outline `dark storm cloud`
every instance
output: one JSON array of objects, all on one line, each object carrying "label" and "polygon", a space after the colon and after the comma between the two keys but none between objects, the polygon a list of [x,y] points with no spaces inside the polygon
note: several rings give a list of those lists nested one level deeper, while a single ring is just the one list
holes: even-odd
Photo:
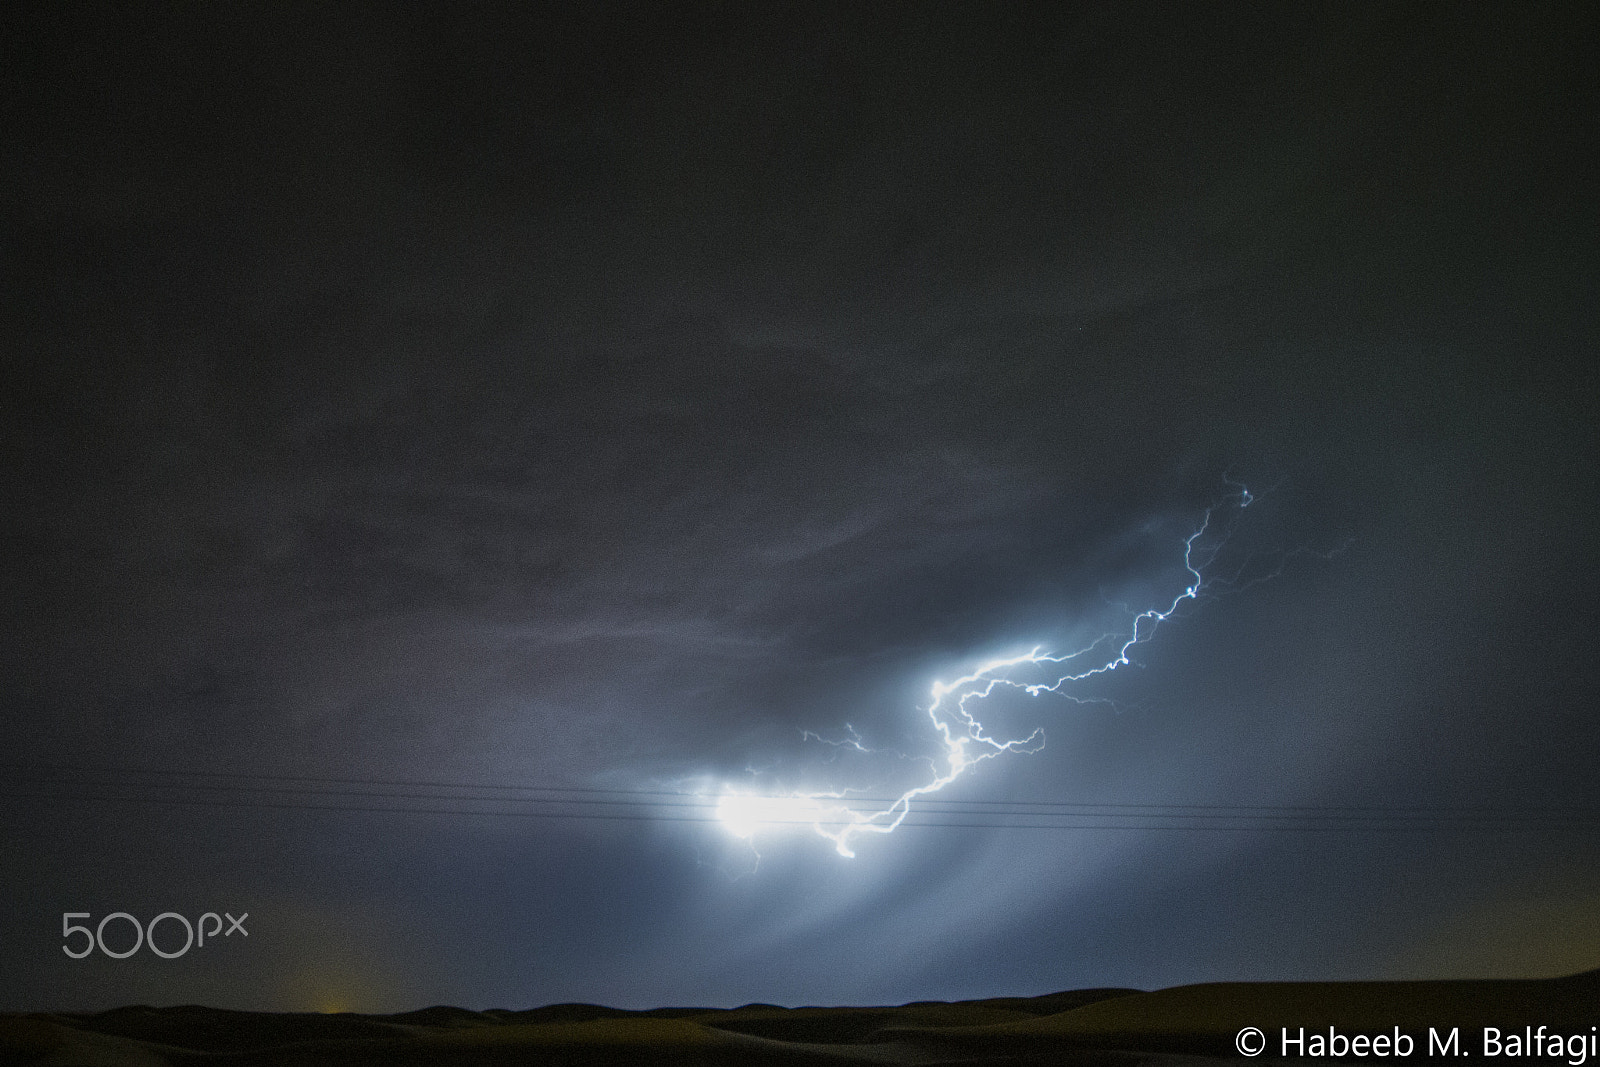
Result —
[{"label": "dark storm cloud", "polygon": [[[22,15],[6,67],[5,284],[12,295],[6,477],[7,744],[19,760],[639,788],[706,777],[805,779],[826,755],[801,729],[915,748],[929,680],[1041,640],[1068,644],[1184,578],[1174,551],[1229,475],[1275,489],[1240,527],[1240,556],[1306,548],[1274,582],[1188,610],[1106,688],[1121,710],[1041,703],[1046,752],[982,766],[960,796],[1216,803],[1585,802],[1594,677],[1579,638],[1593,613],[1592,546],[1592,206],[1573,181],[1583,137],[1582,41],[1552,13],[1229,11],[1207,8],[582,7],[552,14],[478,5],[414,14],[233,8]],[[223,975],[41,972],[30,1007],[79,987],[106,1001],[181,999],[301,1008],[341,982],[372,1004],[906,999],[1199,978],[1396,973],[1449,950],[1405,951],[1488,899],[1514,901],[1558,864],[1539,837],[1476,869],[1470,843],[1256,838],[906,831],[843,865],[824,848],[773,844],[753,877],[691,828],[304,816],[67,811],[71,851],[23,807],[15,831],[43,854],[4,937],[22,959],[56,951],[25,924],[81,898],[168,908],[173,869],[215,893],[256,894],[296,940]],[[1402,885],[1415,905],[1388,925],[1367,918]],[[483,916],[526,951],[481,951]]]}]

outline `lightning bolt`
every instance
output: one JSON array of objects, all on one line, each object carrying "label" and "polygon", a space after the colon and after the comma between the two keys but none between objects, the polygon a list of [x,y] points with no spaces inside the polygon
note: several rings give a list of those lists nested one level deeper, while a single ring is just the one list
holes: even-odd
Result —
[{"label": "lightning bolt", "polygon": [[[924,710],[943,750],[938,758],[927,757],[930,779],[903,792],[889,803],[870,808],[850,803],[850,795],[861,790],[763,795],[725,787],[717,799],[716,814],[724,829],[751,844],[756,834],[769,828],[807,826],[833,843],[838,855],[855,857],[853,842],[864,834],[892,834],[907,818],[916,799],[941,791],[982,762],[1009,752],[1035,753],[1045,745],[1042,727],[1021,738],[999,740],[987,731],[974,709],[998,689],[1018,689],[1032,696],[1051,692],[1082,703],[1091,700],[1064,691],[1069,686],[1131,664],[1130,651],[1148,640],[1187,601],[1197,600],[1213,584],[1237,590],[1275,575],[1277,571],[1242,582],[1244,568],[1229,576],[1210,575],[1234,519],[1256,499],[1245,485],[1224,479],[1231,492],[1205,510],[1194,530],[1182,542],[1182,560],[1187,579],[1173,598],[1134,614],[1130,627],[1102,636],[1078,650],[1055,655],[1039,645],[1024,653],[990,660],[954,680],[933,682],[930,703]],[[855,729],[847,725],[848,739],[834,742],[804,730],[806,739],[869,753]],[[1019,681],[1017,675],[1036,667],[1053,668],[1054,681]],[[1206,535],[1220,525],[1221,533],[1207,542]]]}]

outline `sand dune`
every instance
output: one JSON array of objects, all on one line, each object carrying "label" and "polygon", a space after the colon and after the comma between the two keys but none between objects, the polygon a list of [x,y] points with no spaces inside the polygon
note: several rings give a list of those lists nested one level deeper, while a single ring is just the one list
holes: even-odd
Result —
[{"label": "sand dune", "polygon": [[[1039,997],[878,1007],[786,1008],[758,1004],[730,1010],[677,1007],[634,1012],[582,1004],[478,1012],[442,1006],[394,1015],[247,1013],[193,1006],[167,1008],[129,1007],[96,1014],[48,1013],[0,1014],[0,1064],[171,1067],[207,1065],[536,1064],[878,1064],[900,1065],[1056,1063],[1096,1067],[1189,1062],[1271,1062],[1280,1059],[1280,1028],[1293,1034],[1335,1031],[1347,1036],[1407,1033],[1417,1042],[1410,1056],[1362,1057],[1428,1062],[1430,1027],[1441,1037],[1459,1027],[1462,1058],[1482,1059],[1481,1028],[1495,1027],[1508,1036],[1539,1025],[1563,1035],[1589,1035],[1600,1022],[1600,970],[1558,980],[1500,981],[1204,984],[1144,992],[1121,989],[1082,990]],[[1251,1025],[1270,1037],[1264,1055],[1248,1061],[1234,1049],[1237,1032]]]}]

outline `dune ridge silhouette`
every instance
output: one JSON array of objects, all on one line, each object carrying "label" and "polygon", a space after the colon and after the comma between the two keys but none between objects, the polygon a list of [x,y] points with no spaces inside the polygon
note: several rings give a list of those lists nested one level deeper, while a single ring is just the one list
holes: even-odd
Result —
[{"label": "dune ridge silhouette", "polygon": [[[1083,989],[1039,996],[859,1007],[784,1007],[757,1003],[731,1009],[668,1007],[635,1011],[574,1002],[521,1010],[472,1010],[442,1005],[389,1015],[244,1012],[193,1005],[170,1007],[130,1006],[97,1013],[44,1012],[0,1014],[0,1064],[174,1067],[186,1065],[510,1064],[880,1064],[893,1065],[1070,1063],[1090,1067],[1178,1061],[1284,1062],[1273,1042],[1280,1029],[1365,1034],[1405,1032],[1418,1042],[1407,1062],[1444,1062],[1429,1053],[1428,1032],[1460,1031],[1459,1044],[1472,1057],[1483,1026],[1520,1034],[1524,1026],[1585,1035],[1600,1023],[1600,969],[1559,978],[1410,981],[1204,983],[1146,992],[1120,988]],[[1239,1029],[1254,1026],[1269,1035],[1268,1046],[1257,1060],[1241,1056],[1234,1043]]]}]

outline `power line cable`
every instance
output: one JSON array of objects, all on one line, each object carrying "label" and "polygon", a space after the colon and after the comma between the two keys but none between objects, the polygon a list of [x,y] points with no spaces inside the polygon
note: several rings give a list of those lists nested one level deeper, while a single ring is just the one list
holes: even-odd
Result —
[{"label": "power line cable", "polygon": [[[425,781],[406,779],[359,779],[307,776],[98,767],[78,768],[65,764],[0,764],[0,768],[58,771],[73,774],[72,784],[80,784],[85,774],[119,777],[199,778],[282,783],[295,782],[335,785],[565,794],[576,796],[456,797],[427,794],[243,786],[113,782],[100,785],[204,791],[262,792],[295,795],[343,795],[360,797],[526,803],[656,806],[670,808],[714,806],[721,798],[697,792],[565,786],[545,786]],[[1068,810],[1024,811],[1015,809],[1090,809],[1097,813],[1149,816],[1172,812],[1221,813],[1191,817],[1365,818],[1479,816],[1497,818],[1600,817],[1600,808],[1569,806],[1522,806],[1510,808],[1485,805],[1231,805],[1200,803],[980,800],[943,799],[916,803],[912,811],[980,815],[996,808],[995,814],[1030,815],[1089,814]],[[894,804],[898,798],[852,796],[819,798],[854,804]],[[781,800],[793,798],[783,794],[742,794],[754,800]],[[682,798],[678,801],[620,800],[616,797]]]},{"label": "power line cable", "polygon": [[[983,821],[942,821],[920,818],[915,811],[901,825],[907,827],[954,828],[968,829],[1143,830],[1346,832],[1493,831],[1600,828],[1600,822],[1535,823],[1488,820],[1439,819],[1357,823],[1335,818],[1304,820],[1295,824],[1259,822],[1258,817],[1240,816],[1233,821],[1245,821],[1245,825],[1222,825],[1195,822],[1183,816],[1149,815],[1140,823],[1030,823]],[[205,807],[375,813],[486,816],[546,819],[662,822],[721,823],[721,818],[632,812],[565,812],[402,807],[386,805],[349,805],[305,804],[249,799],[158,797],[78,793],[37,793],[9,791],[0,793],[0,797],[15,799],[68,800]],[[815,819],[761,819],[761,826],[813,826]],[[842,821],[822,822],[822,826],[843,825]],[[485,798],[460,798],[481,801]],[[1013,817],[1028,817],[1026,812]]]}]

